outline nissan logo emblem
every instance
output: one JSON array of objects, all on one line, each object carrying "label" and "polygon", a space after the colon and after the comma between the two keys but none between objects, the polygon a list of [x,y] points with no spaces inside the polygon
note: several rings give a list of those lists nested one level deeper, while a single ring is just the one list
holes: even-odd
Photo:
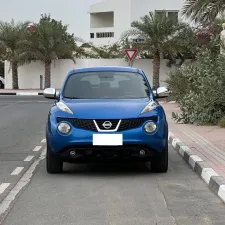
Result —
[{"label": "nissan logo emblem", "polygon": [[112,127],[112,123],[110,121],[106,121],[101,125],[106,129],[110,129]]}]

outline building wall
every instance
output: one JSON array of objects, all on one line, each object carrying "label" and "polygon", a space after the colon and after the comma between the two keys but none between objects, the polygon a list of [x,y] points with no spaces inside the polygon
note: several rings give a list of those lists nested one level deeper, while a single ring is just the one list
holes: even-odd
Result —
[{"label": "building wall", "polygon": [[131,0],[131,22],[132,22],[139,19],[147,14],[151,11],[159,10],[178,11],[182,8],[183,2],[183,0],[174,0],[170,1],[160,0]]},{"label": "building wall", "polygon": [[[90,7],[89,13],[110,12],[114,11],[114,27],[111,27],[103,28],[99,26],[98,29],[95,25],[95,28],[90,28],[90,33],[95,33],[95,37],[94,39],[90,39],[89,41],[96,45],[106,45],[112,43],[116,41],[120,38],[121,33],[126,30],[129,29],[130,25],[131,17],[130,18],[131,14],[130,8],[131,8],[130,2],[131,4],[130,0],[106,0],[95,4]],[[112,38],[96,38],[96,33],[98,32],[114,32],[114,37]],[[92,19],[90,15],[90,24],[92,23],[91,19]]]},{"label": "building wall", "polygon": [[104,12],[102,13],[94,13],[90,14],[90,27],[93,28],[101,28],[110,27],[114,27],[114,12]]},{"label": "building wall", "polygon": [[[86,67],[101,66],[128,66],[128,62],[123,59],[76,59],[76,65],[70,60],[58,60],[52,63],[51,72],[51,86],[55,88],[60,88],[69,70],[76,68]],[[19,67],[18,71],[19,83],[19,89],[40,89],[40,75],[44,75],[44,67],[43,62],[37,61],[30,64]],[[134,61],[133,67],[141,68],[145,73],[149,80],[150,84],[152,84],[152,73],[153,69],[152,60],[148,59],[138,59]],[[6,60],[5,65],[5,89],[12,89],[12,72],[9,68],[10,64]],[[166,66],[166,60],[161,60],[160,78],[160,82],[162,87],[167,76],[167,74],[171,69]]]},{"label": "building wall", "polygon": [[[171,1],[159,0],[105,0],[95,4],[90,7],[89,13],[103,12],[107,12],[114,11],[114,27],[112,28],[107,27],[107,28],[96,27],[94,28],[90,28],[90,33],[95,33],[95,38],[90,39],[91,42],[96,45],[100,45],[109,44],[119,40],[121,35],[124,31],[129,29],[132,22],[139,19],[144,16],[150,11],[160,10],[173,11],[178,11],[182,8],[183,0],[175,0]],[[96,38],[96,32],[114,32],[114,38]],[[92,18],[90,15],[90,21]],[[89,22],[92,24],[92,21]]]}]

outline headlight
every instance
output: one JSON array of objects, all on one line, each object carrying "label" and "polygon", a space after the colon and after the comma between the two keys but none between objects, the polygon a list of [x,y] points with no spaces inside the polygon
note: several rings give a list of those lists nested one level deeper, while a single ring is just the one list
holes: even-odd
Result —
[{"label": "headlight", "polygon": [[157,126],[154,122],[150,121],[151,122],[147,122],[144,126],[144,128],[145,132],[150,133],[152,133],[156,130]]},{"label": "headlight", "polygon": [[61,132],[63,134],[68,134],[70,132],[71,128],[71,127],[68,123],[62,122],[58,125],[58,129],[60,133]]},{"label": "headlight", "polygon": [[57,102],[56,105],[61,111],[66,112],[72,114],[74,113],[69,109],[69,107],[67,105],[62,102]]},{"label": "headlight", "polygon": [[142,114],[150,111],[154,109],[159,106],[155,101],[151,101],[143,110],[141,113]]}]

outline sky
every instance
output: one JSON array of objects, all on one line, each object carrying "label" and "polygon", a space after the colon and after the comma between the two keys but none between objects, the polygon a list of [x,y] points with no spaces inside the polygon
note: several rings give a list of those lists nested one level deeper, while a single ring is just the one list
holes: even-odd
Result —
[{"label": "sky", "polygon": [[75,36],[81,37],[86,40],[90,39],[89,38],[89,17],[88,13],[89,7],[91,4],[101,1],[99,0],[0,0],[0,21],[10,21],[13,19],[16,21],[25,21],[30,20],[34,22],[38,22],[40,15],[45,13],[49,14],[50,13],[53,19],[62,20],[63,23],[69,25],[68,31],[75,34]]}]

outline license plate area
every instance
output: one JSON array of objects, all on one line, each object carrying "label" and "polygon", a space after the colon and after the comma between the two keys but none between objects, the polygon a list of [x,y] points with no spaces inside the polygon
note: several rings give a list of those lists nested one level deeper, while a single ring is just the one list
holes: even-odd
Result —
[{"label": "license plate area", "polygon": [[123,144],[123,135],[121,134],[93,134],[93,139],[92,144],[95,146],[122,146]]}]

